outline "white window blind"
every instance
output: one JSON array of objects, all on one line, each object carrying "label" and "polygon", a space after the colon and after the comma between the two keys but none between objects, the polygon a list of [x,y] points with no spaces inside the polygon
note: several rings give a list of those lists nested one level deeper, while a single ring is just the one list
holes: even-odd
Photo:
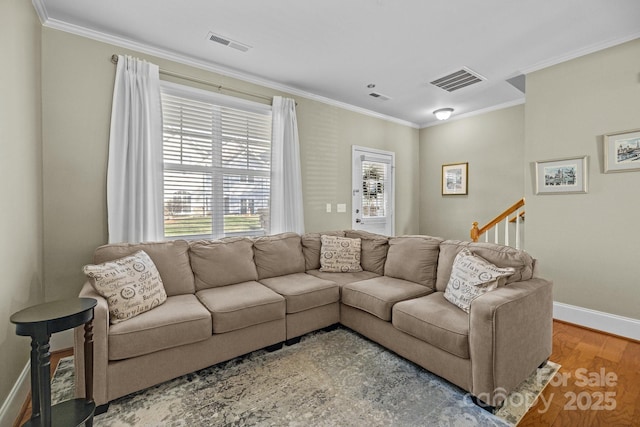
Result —
[{"label": "white window blind", "polygon": [[164,179],[164,233],[166,238],[215,238],[237,235],[263,235],[268,233],[269,214],[271,140],[271,111],[269,106],[175,84],[163,82],[161,90],[162,96]]},{"label": "white window blind", "polygon": [[389,165],[387,164],[372,160],[367,160],[363,158],[362,163],[362,213],[364,217],[372,218],[377,217],[386,217],[387,199],[386,185],[388,180],[387,171]]}]

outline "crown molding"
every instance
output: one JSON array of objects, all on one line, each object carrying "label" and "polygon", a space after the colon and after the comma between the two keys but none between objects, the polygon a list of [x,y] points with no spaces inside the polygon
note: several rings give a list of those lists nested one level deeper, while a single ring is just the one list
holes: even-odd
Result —
[{"label": "crown molding", "polygon": [[44,4],[42,0],[32,0],[32,3],[34,7],[42,25],[46,25],[44,24],[49,20],[48,13]]},{"label": "crown molding", "polygon": [[[210,62],[199,60],[189,56],[141,43],[125,38],[102,32],[50,18],[42,0],[31,0],[43,26],[77,35],[172,61],[237,79],[243,81],[301,97],[365,115],[406,126],[420,129],[448,123],[457,120],[525,103],[524,96],[520,99],[479,110],[455,116],[445,122],[430,122],[416,123],[383,114],[292,87]],[[596,43],[569,53],[536,63],[519,71],[522,74],[527,74],[636,39],[640,37],[640,31],[628,35]]]},{"label": "crown molding", "polygon": [[420,129],[447,124],[451,122],[483,114],[494,111],[512,107],[515,106],[520,105],[525,103],[525,99],[524,94],[522,97],[515,100],[500,104],[481,109],[458,115],[453,116],[449,119],[443,121],[429,122],[421,125]]},{"label": "crown molding", "polygon": [[574,59],[609,48],[634,40],[640,38],[640,31],[634,33],[600,42],[591,45],[574,51],[564,55],[559,56],[539,62],[521,70],[521,74],[528,74],[537,71]]},{"label": "crown molding", "polygon": [[246,73],[212,63],[199,60],[189,56],[137,42],[132,40],[54,19],[49,17],[41,0],[32,0],[37,13],[43,26],[81,36],[87,38],[154,56],[179,63],[237,79],[243,81],[301,97],[365,115],[417,129],[419,125],[415,123],[369,110],[292,87],[265,79]]}]

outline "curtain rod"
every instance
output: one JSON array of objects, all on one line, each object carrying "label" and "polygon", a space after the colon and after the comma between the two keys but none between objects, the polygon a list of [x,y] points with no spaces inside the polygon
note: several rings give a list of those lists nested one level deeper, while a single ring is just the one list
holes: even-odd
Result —
[{"label": "curtain rod", "polygon": [[[213,87],[218,90],[222,90],[230,92],[233,92],[258,98],[266,100],[271,104],[272,98],[267,96],[231,88],[227,87],[205,80],[174,72],[166,70],[160,69],[159,73],[164,75],[181,79]],[[111,62],[117,65],[118,61],[118,55],[114,54],[111,57]]]}]

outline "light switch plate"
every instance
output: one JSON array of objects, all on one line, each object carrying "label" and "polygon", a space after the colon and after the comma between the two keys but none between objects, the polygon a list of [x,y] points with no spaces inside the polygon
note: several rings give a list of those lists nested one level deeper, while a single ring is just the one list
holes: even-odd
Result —
[{"label": "light switch plate", "polygon": [[337,211],[338,213],[342,213],[346,212],[346,204],[337,204]]},{"label": "light switch plate", "polygon": [[327,203],[326,206],[326,211],[327,213],[331,213],[332,211],[332,207],[331,203]]}]

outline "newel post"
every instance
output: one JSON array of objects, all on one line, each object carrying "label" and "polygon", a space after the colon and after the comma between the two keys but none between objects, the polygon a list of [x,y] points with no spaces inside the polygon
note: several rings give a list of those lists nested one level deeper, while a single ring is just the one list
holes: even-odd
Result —
[{"label": "newel post", "polygon": [[473,242],[477,242],[479,237],[479,235],[478,222],[473,222],[472,229],[471,227],[470,234],[471,239]]}]

